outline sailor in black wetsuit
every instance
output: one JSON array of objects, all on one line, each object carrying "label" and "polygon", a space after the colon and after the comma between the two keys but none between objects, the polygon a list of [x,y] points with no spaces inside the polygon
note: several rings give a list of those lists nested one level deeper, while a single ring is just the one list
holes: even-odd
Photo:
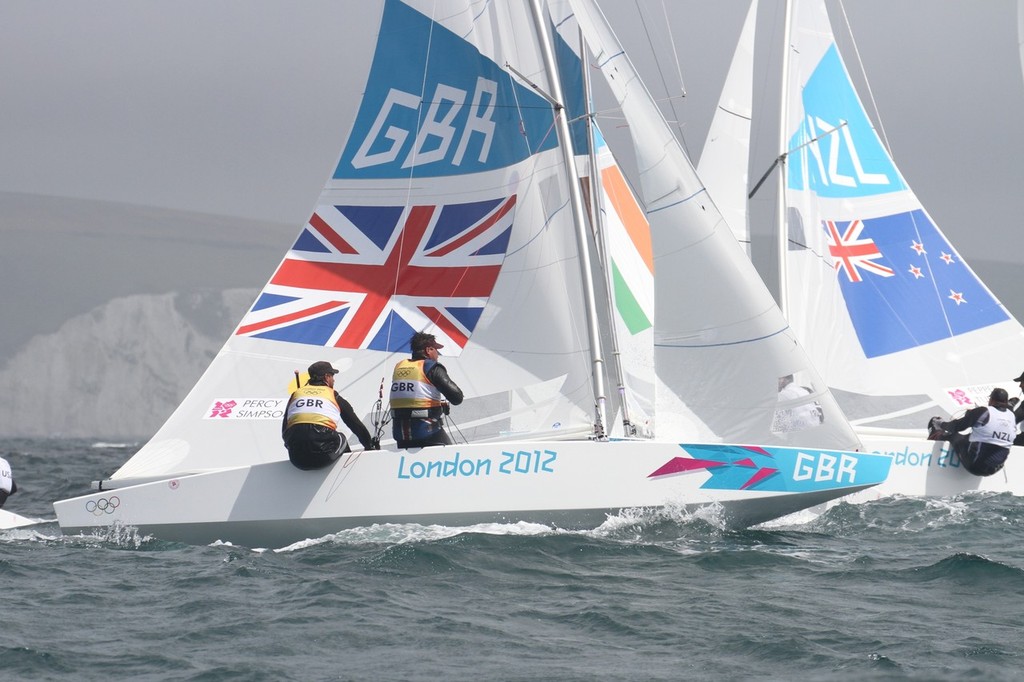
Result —
[{"label": "sailor in black wetsuit", "polygon": [[[961,418],[946,422],[935,416],[929,424],[929,440],[948,440],[967,471],[978,476],[989,476],[1003,468],[1013,442],[1016,429],[1014,413],[1009,409],[1007,391],[997,387],[990,393],[988,405],[971,408]],[[971,428],[969,436],[958,432]]]},{"label": "sailor in black wetsuit", "polygon": [[442,398],[457,406],[463,401],[463,392],[448,375],[445,367],[438,362],[439,349],[443,347],[432,334],[418,332],[410,339],[411,358],[400,362],[395,366],[390,394],[390,406],[392,411],[393,435],[399,448],[408,448],[450,444],[451,440],[443,428],[442,415],[447,414],[448,406]]},{"label": "sailor in black wetsuit", "polygon": [[285,411],[282,427],[282,435],[291,461],[296,467],[306,470],[322,468],[331,464],[350,449],[346,438],[336,430],[339,419],[351,429],[366,450],[379,450],[379,445],[356,415],[351,405],[334,390],[334,377],[338,372],[329,362],[317,361],[308,368],[309,382],[292,393]]}]

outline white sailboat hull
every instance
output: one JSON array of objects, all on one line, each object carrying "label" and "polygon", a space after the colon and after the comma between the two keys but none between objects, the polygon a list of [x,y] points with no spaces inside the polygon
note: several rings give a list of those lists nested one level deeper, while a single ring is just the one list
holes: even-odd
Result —
[{"label": "white sailboat hull", "polygon": [[877,486],[846,497],[844,501],[852,503],[871,501],[892,496],[947,497],[973,491],[1011,494],[1024,497],[1024,447],[1013,447],[1004,468],[992,476],[982,477],[971,474],[964,469],[956,455],[951,452],[948,442],[877,435],[861,435],[866,451],[892,457],[892,467],[886,480]]},{"label": "white sailboat hull", "polygon": [[0,530],[4,530],[22,527],[36,524],[40,521],[30,518],[24,517],[14,513],[0,509]]},{"label": "white sailboat hull", "polygon": [[386,450],[348,454],[327,470],[300,471],[287,462],[274,462],[165,479],[100,492],[55,503],[58,520],[65,535],[116,525],[135,527],[141,533],[173,541],[207,543],[219,540],[257,547],[277,547],[351,528],[387,523],[462,525],[489,522],[537,522],[563,528],[594,528],[622,509],[667,507],[688,510],[717,503],[727,525],[742,528],[823,503],[882,482],[888,473],[891,458],[869,454],[797,449],[620,441],[616,442],[548,442],[457,445],[407,451]]}]

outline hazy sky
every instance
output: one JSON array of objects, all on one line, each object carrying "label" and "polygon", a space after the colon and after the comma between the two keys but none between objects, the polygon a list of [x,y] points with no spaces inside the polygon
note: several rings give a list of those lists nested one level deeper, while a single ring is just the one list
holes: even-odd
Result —
[{"label": "hazy sky", "polygon": [[[294,225],[295,232],[307,216],[338,155],[345,132],[332,123],[347,99],[358,95],[346,87],[346,42],[337,39],[335,27],[360,9],[360,2],[203,0],[150,1],[122,0],[62,1],[0,0],[0,192],[19,192],[114,201],[227,215]],[[1024,167],[1024,90],[1017,36],[1017,3],[1013,0],[856,0],[845,7],[896,162],[942,230],[967,258],[1019,263],[1024,259]],[[677,69],[681,69],[687,96],[673,103],[671,115],[680,118],[689,152],[700,152],[748,3],[737,0],[620,0],[601,3],[653,92],[679,94]],[[762,0],[762,19],[769,20],[780,11],[778,0]],[[25,225],[12,226],[0,200],[0,232],[31,229]],[[637,4],[645,7],[646,23],[635,20]],[[854,54],[845,54],[851,73],[858,70]],[[662,54],[658,64],[650,59],[652,46]],[[766,77],[754,87],[767,90],[771,86]],[[666,26],[673,30],[674,46],[668,44]],[[281,253],[292,240],[282,236]],[[43,264],[40,254],[25,254]]]}]

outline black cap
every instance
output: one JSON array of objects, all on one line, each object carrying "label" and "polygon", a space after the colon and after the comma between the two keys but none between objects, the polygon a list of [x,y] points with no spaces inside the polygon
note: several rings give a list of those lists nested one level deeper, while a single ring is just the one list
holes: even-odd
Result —
[{"label": "black cap", "polygon": [[1008,394],[1006,390],[1002,388],[994,388],[991,392],[989,398],[990,402],[1001,404],[1008,404]]},{"label": "black cap", "polygon": [[311,378],[315,378],[324,377],[328,374],[335,375],[339,373],[339,370],[335,369],[328,361],[317,361],[310,365],[308,369],[308,373]]},{"label": "black cap", "polygon": [[1013,381],[1018,382],[1018,383],[1024,381],[1024,372],[1022,372],[1021,375],[1014,379]]},{"label": "black cap", "polygon": [[439,348],[437,349],[443,348],[443,345],[437,342],[435,336],[431,334],[423,332],[416,332],[410,340],[410,347],[413,352],[418,352],[430,347]]}]

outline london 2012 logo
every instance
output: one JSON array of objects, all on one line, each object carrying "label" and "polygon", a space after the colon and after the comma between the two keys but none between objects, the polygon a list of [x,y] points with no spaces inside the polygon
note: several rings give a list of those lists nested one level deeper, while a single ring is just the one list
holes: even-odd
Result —
[{"label": "london 2012 logo", "polygon": [[108,498],[100,498],[86,502],[86,511],[100,517],[104,514],[113,514],[116,509],[120,506],[120,500],[118,496],[111,496]]}]

